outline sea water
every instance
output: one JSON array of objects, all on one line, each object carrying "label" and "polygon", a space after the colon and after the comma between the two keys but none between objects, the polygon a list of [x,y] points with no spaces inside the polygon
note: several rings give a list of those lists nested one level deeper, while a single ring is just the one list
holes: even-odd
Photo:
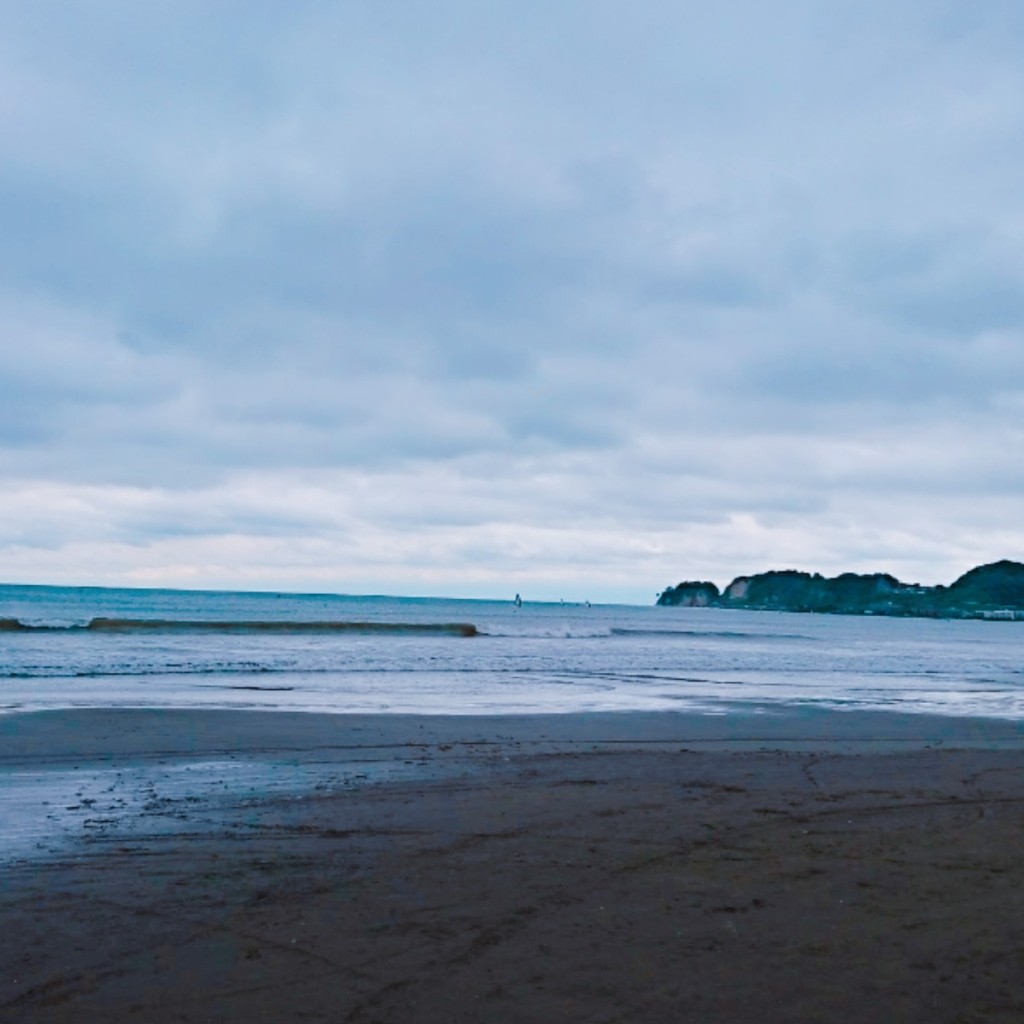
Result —
[{"label": "sea water", "polygon": [[0,586],[0,712],[76,707],[238,708],[346,713],[501,714],[633,710],[682,710],[716,714],[767,712],[789,706],[886,710],[1009,719],[1024,719],[1024,623],[795,614],[708,609],[386,597],[18,586]]}]

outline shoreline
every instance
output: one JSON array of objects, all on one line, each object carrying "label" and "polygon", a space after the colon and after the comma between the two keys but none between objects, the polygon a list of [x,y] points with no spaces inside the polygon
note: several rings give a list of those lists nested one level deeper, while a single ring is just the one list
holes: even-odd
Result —
[{"label": "shoreline", "polygon": [[377,1022],[592,1020],[597,1022],[682,1020],[749,1021],[1018,1021],[1024,1014],[1024,927],[1019,910],[1024,871],[1024,785],[1020,723],[864,712],[742,716],[742,720],[661,712],[453,718],[218,711],[82,710],[0,718],[0,784],[31,775],[72,785],[80,830],[48,856],[15,859],[0,871],[0,1019],[184,1022],[306,1019]]},{"label": "shoreline", "polygon": [[260,752],[335,747],[384,747],[408,744],[429,746],[443,743],[618,744],[694,743],[704,747],[763,744],[764,749],[845,749],[953,745],[973,747],[1024,747],[1024,721],[1001,718],[966,717],[873,710],[844,710],[780,705],[767,712],[760,704],[745,712],[734,708],[725,714],[684,711],[612,711],[484,715],[345,713],[223,708],[71,708],[9,712],[0,716],[0,770],[18,760],[147,755],[155,751],[170,756],[188,756],[204,751]]},{"label": "shoreline", "polygon": [[471,778],[478,781],[526,758],[600,753],[772,753],[867,756],[930,750],[1024,750],[1024,722],[864,711],[826,711],[819,708],[783,708],[771,713],[713,715],[690,712],[604,712],[491,716],[469,715],[333,714],[255,710],[82,708],[30,712],[0,717],[0,786],[6,794],[0,809],[0,865],[65,857],[107,848],[119,838],[132,842],[141,834],[169,835],[190,830],[198,810],[217,820],[243,801],[297,799],[349,787]]}]

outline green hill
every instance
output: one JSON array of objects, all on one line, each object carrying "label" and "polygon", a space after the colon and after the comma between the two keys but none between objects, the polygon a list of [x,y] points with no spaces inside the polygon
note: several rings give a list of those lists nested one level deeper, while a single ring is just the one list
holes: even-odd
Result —
[{"label": "green hill", "polygon": [[777,570],[736,578],[720,593],[715,583],[686,581],[662,591],[657,600],[658,605],[681,605],[824,613],[943,617],[948,618],[1024,618],[1024,564],[1003,560],[971,569],[949,586],[930,587],[904,583],[887,573],[861,574],[847,573],[831,578],[796,570]]}]

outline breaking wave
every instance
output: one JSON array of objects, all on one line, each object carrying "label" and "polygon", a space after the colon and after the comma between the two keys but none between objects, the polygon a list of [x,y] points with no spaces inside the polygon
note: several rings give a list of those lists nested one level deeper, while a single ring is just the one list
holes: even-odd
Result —
[{"label": "breaking wave", "polygon": [[0,618],[0,633],[160,633],[279,634],[440,635],[471,637],[480,635],[475,625],[468,623],[321,621],[275,621],[255,620],[233,621],[116,618],[96,617],[84,623],[59,624],[27,623],[15,618]]}]

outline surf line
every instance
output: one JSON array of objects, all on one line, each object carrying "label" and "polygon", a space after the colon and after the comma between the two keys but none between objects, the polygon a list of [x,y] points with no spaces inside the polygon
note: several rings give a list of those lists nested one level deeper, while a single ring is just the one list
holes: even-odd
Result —
[{"label": "surf line", "polygon": [[27,624],[17,619],[0,619],[0,632],[24,632],[37,633],[76,632],[121,633],[156,632],[256,633],[335,633],[413,635],[444,635],[470,637],[481,635],[476,626],[470,623],[405,622],[401,623],[380,622],[320,621],[267,621],[257,620],[235,621],[154,619],[130,619],[97,617],[84,624],[57,625]]}]

